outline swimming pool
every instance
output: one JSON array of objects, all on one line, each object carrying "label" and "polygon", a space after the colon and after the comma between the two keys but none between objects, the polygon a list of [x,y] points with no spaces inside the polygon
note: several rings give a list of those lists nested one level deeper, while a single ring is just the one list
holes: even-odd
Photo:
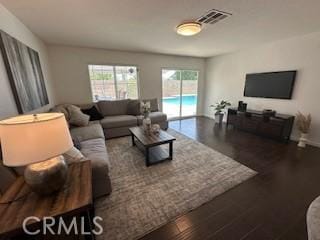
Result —
[{"label": "swimming pool", "polygon": [[[191,116],[196,115],[197,109],[197,95],[183,95],[181,100],[180,96],[166,97],[162,99],[163,111],[163,112],[167,114],[168,118],[171,118],[185,116]],[[180,109],[180,100],[182,101],[182,105]]]},{"label": "swimming pool", "polygon": [[[182,105],[185,106],[192,106],[197,104],[197,95],[183,95],[182,98]],[[180,96],[176,96],[172,97],[167,97],[163,98],[163,103],[166,104],[179,105],[180,103]]]}]

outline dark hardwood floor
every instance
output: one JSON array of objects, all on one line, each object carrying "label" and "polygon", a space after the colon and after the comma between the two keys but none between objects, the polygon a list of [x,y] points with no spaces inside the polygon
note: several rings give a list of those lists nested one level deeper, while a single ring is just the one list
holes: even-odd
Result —
[{"label": "dark hardwood floor", "polygon": [[227,130],[225,125],[221,127],[215,126],[213,120],[203,117],[187,119],[169,122],[171,128],[212,148],[257,171],[257,175],[212,200],[198,208],[184,215],[143,237],[143,240],[189,239],[206,240],[204,239],[243,240],[265,240],[269,239],[290,240],[307,239],[306,220],[306,212],[309,205],[320,193],[320,149],[309,146],[305,149],[297,148],[296,143],[292,142],[286,144],[229,128]]}]

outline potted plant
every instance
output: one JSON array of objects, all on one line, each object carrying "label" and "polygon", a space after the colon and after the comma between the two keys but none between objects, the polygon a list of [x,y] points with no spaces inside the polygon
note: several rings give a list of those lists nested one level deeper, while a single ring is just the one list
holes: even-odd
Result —
[{"label": "potted plant", "polygon": [[297,120],[297,124],[298,128],[301,133],[301,134],[298,145],[300,147],[306,147],[307,139],[310,128],[311,122],[311,114],[305,115],[300,112],[298,112],[297,116],[296,114]]},{"label": "potted plant", "polygon": [[213,107],[215,111],[215,122],[219,124],[221,124],[222,123],[225,110],[226,107],[231,106],[231,103],[227,101],[222,100],[222,101],[210,106],[211,107]]}]

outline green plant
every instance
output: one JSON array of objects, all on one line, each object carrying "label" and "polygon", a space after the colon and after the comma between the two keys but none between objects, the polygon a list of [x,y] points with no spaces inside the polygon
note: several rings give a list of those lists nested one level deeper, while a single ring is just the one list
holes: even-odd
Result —
[{"label": "green plant", "polygon": [[222,100],[222,101],[217,103],[213,105],[210,105],[210,107],[213,107],[215,111],[215,115],[217,115],[222,114],[226,107],[231,106],[231,103],[227,101]]},{"label": "green plant", "polygon": [[298,112],[296,116],[298,129],[303,133],[306,134],[309,132],[311,123],[311,116],[310,114],[306,115],[305,115],[300,112]]}]

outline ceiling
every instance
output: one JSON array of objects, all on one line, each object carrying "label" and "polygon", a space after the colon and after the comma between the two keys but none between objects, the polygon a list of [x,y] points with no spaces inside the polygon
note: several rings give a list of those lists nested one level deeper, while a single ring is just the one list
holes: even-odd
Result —
[{"label": "ceiling", "polygon": [[[120,50],[169,54],[203,57],[208,57],[277,40],[313,32],[320,31],[320,0],[314,0],[26,0],[0,0],[3,5],[16,16],[36,34],[47,43]],[[213,25],[206,25],[201,33],[192,37],[185,37],[175,34],[175,27],[183,21],[196,19],[212,8],[232,13],[233,15]]]}]

